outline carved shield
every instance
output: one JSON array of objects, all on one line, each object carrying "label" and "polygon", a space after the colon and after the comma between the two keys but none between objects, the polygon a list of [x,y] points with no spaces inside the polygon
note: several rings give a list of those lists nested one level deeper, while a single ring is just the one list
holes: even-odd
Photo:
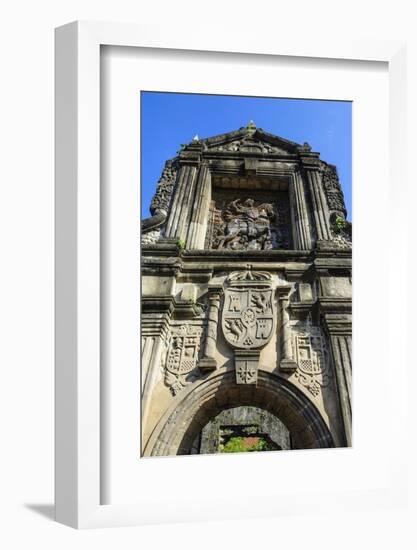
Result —
[{"label": "carved shield", "polygon": [[200,341],[201,328],[188,325],[184,325],[173,331],[172,341],[171,342],[166,365],[167,371],[174,375],[187,375],[195,368],[197,364]]},{"label": "carved shield", "polygon": [[223,333],[228,343],[235,348],[240,349],[256,349],[265,346],[269,341],[273,333],[275,321],[275,307],[273,299],[273,292],[271,288],[234,288],[232,287],[225,290],[225,299],[222,314],[222,327]]}]

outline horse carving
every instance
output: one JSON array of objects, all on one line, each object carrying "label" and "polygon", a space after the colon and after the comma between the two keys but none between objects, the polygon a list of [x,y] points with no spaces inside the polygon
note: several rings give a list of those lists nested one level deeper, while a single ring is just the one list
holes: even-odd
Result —
[{"label": "horse carving", "polygon": [[267,250],[272,248],[271,227],[271,221],[275,221],[275,213],[271,204],[266,203],[256,206],[253,199],[248,198],[242,203],[240,199],[236,199],[230,202],[222,216],[224,221],[223,227],[219,230],[213,243],[213,248],[236,250]]}]

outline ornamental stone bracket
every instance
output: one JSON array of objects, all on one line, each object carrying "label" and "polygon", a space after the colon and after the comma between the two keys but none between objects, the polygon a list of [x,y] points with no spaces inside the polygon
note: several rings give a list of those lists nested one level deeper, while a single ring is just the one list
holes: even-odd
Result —
[{"label": "ornamental stone bracket", "polygon": [[234,350],[234,358],[237,384],[256,384],[259,362],[260,351],[270,340],[274,331],[276,315],[271,277],[271,273],[254,271],[249,266],[246,271],[231,272],[226,281],[228,285],[225,289],[221,323],[223,334],[227,342]]}]

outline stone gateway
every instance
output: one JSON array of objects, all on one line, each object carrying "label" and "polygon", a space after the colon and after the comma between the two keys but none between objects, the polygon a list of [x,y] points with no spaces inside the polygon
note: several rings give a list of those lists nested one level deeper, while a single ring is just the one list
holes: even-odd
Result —
[{"label": "stone gateway", "polygon": [[142,455],[146,456],[352,446],[351,288],[352,250],[351,225],[346,219],[346,209],[336,167],[327,163],[306,143],[301,145],[266,132],[251,123],[235,131],[205,139],[196,139],[182,147],[176,158],[167,161],[151,205],[151,217],[142,221],[141,252],[142,315],[141,407]]}]

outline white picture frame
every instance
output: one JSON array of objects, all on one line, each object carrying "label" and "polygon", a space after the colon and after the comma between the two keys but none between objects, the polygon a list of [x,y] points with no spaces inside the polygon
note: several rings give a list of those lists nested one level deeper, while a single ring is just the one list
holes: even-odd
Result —
[{"label": "white picture frame", "polygon": [[[376,41],[328,43],[324,40],[296,39],[291,43],[272,36],[257,34],[252,37],[229,30],[227,34],[214,36],[211,29],[198,28],[188,35],[177,34],[174,29],[107,23],[76,22],[56,29],[56,502],[56,521],[78,528],[130,525],[158,522],[240,517],[244,512],[237,501],[227,516],[219,516],[214,502],[186,517],[172,494],[149,495],[149,507],[130,504],[101,504],[101,447],[100,354],[100,269],[100,49],[102,45],[181,50],[239,53],[306,58],[324,58],[337,60],[379,61],[389,63],[390,189],[393,195],[405,190],[404,166],[405,162],[405,44],[401,42]],[[272,515],[314,507],[316,511],[335,504],[353,508],[377,503],[392,504],[404,500],[406,479],[402,474],[389,475],[384,490],[365,489],[354,496],[345,492],[329,495],[307,492],[288,496],[285,503],[276,503],[268,509]],[[404,225],[400,207],[393,211],[397,234]],[[390,301],[390,313],[401,318],[403,303]],[[405,373],[405,353],[399,345],[397,360]],[[395,291],[395,279],[402,275],[401,268],[391,278],[390,292]],[[407,250],[405,246],[397,250],[398,265],[404,258]],[[401,390],[392,399],[394,405],[401,405]],[[402,447],[400,441],[395,458],[401,462]],[[406,413],[401,406],[399,415]],[[159,468],[165,468],[163,459]]]}]

